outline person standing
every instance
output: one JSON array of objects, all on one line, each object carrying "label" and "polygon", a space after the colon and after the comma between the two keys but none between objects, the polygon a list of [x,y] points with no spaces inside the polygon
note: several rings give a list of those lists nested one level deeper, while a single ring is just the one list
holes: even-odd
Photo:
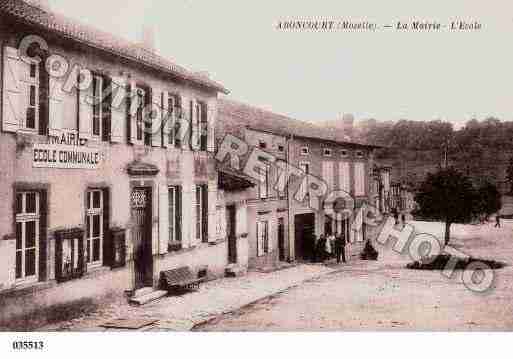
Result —
[{"label": "person standing", "polygon": [[336,237],[335,242],[335,246],[337,261],[339,264],[342,257],[343,262],[346,263],[345,250],[346,242],[344,234],[341,233]]},{"label": "person standing", "polygon": [[501,227],[500,220],[500,215],[496,215],[496,222],[495,227],[499,227],[499,228]]}]

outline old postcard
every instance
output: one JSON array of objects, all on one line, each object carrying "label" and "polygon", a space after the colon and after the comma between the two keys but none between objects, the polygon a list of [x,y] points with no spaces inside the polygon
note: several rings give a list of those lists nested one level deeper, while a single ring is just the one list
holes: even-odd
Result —
[{"label": "old postcard", "polygon": [[124,333],[133,337],[149,332],[322,332],[512,331],[513,327],[513,126],[511,115],[513,4],[506,3],[390,1],[242,2],[186,0],[132,1],[1,0],[0,15],[0,330],[9,333],[9,353],[46,351],[46,336],[28,340],[19,334],[50,332]]}]

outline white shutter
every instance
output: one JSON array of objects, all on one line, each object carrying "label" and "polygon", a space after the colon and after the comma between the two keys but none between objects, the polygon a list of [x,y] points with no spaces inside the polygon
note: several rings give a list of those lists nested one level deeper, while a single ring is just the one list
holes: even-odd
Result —
[{"label": "white shutter", "polygon": [[339,188],[347,193],[350,193],[350,182],[349,167],[349,163],[347,162],[339,162]]},{"label": "white shutter", "polygon": [[355,189],[355,196],[361,196],[365,195],[365,172],[364,163],[360,162],[354,164]]},{"label": "white shutter", "polygon": [[24,87],[21,82],[21,64],[22,60],[18,57],[17,49],[9,47],[4,47],[3,77],[3,94],[2,127],[3,132],[16,132],[23,124],[23,118],[26,107],[23,106],[23,97],[28,98],[28,94],[25,92]]},{"label": "white shutter", "polygon": [[215,242],[217,238],[216,232],[216,212],[217,214],[216,208],[217,198],[216,181],[208,184],[208,242]]},{"label": "white shutter", "polygon": [[[64,96],[63,91],[64,79],[60,79],[50,76],[50,80],[49,82],[50,86],[49,107],[49,134],[55,136],[60,136],[61,132],[63,128],[64,118],[64,111],[63,100]],[[88,120],[91,121],[91,118]]]},{"label": "white shutter", "polygon": [[262,222],[257,222],[256,230],[257,244],[257,256],[262,256],[263,252],[263,235],[264,227]]},{"label": "white shutter", "polygon": [[207,112],[208,131],[207,134],[207,151],[213,153],[215,150],[215,129],[216,125],[217,109],[216,102],[212,101],[208,103]]},{"label": "white shutter", "polygon": [[276,239],[277,239],[277,233],[274,232],[275,228],[274,223],[272,217],[268,222],[268,253],[270,253],[272,252],[274,247],[273,244],[273,240]]},{"label": "white shutter", "polygon": [[126,106],[121,97],[125,97],[126,93],[126,80],[122,77],[113,77],[111,87],[113,92],[117,91],[111,95],[116,97],[120,96],[120,99],[113,100],[111,108],[111,142],[115,143],[119,143],[123,141],[124,134],[124,130],[126,127]]},{"label": "white shutter", "polygon": [[167,184],[160,184],[159,187],[159,250],[159,254],[163,254],[167,253],[168,249],[169,231],[169,190]]},{"label": "white shutter", "polygon": [[[84,90],[79,90],[79,133],[81,138],[89,139],[92,135],[93,109],[93,103],[95,100],[93,97],[93,87],[95,82],[93,80],[90,86]],[[96,77],[96,86],[101,89],[102,84],[101,77]]]}]

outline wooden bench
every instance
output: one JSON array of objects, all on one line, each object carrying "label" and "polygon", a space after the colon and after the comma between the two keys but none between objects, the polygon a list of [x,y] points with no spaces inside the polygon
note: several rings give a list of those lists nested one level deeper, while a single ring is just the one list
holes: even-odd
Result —
[{"label": "wooden bench", "polygon": [[202,279],[195,277],[188,266],[185,266],[174,269],[161,272],[160,276],[161,286],[169,291],[171,290],[198,289]]}]

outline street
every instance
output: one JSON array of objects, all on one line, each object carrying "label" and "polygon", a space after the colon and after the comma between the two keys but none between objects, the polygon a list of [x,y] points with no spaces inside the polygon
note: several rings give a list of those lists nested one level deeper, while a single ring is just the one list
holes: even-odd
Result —
[{"label": "street", "polygon": [[[461,330],[465,331],[480,330],[513,330],[513,273],[510,265],[513,249],[512,227],[497,229],[491,223],[484,225],[454,225],[452,245],[467,254],[507,262],[508,266],[496,271],[496,287],[486,294],[475,294],[464,286],[459,272],[451,279],[442,276],[439,271],[418,271],[406,269],[405,265],[410,259],[401,257],[387,249],[379,248],[380,259],[377,263],[360,261],[348,266],[343,266],[337,271],[306,282],[277,295],[265,299],[234,312],[219,317],[194,329],[202,331],[271,331],[304,330],[400,330]],[[441,233],[442,227],[436,224],[414,223],[417,231]]]}]

